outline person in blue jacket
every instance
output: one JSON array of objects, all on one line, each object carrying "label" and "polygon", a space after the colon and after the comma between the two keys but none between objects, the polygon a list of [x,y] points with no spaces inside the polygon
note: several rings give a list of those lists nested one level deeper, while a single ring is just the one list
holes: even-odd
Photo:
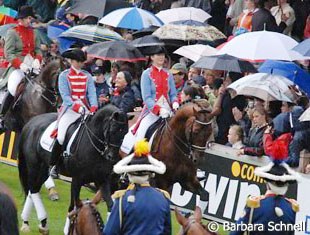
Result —
[{"label": "person in blue jacket", "polygon": [[126,190],[121,190],[114,193],[113,197],[115,200],[111,213],[103,232],[104,235],[139,235],[143,234],[162,235],[171,235],[170,201],[168,192],[150,186],[149,182],[155,173],[160,174],[164,174],[166,170],[166,167],[164,163],[152,157],[149,153],[148,141],[141,140],[135,143],[135,152],[118,162],[114,167],[114,172],[118,174],[128,173],[130,184]]},{"label": "person in blue jacket", "polygon": [[[231,231],[230,235],[240,235],[250,231],[250,235],[256,235],[260,234],[265,235],[294,235],[294,229],[288,229],[288,231],[280,230],[282,231],[275,231],[274,227],[283,224],[293,226],[294,224],[299,222],[295,220],[296,214],[299,210],[299,206],[296,200],[285,197],[289,184],[298,182],[300,176],[283,161],[287,156],[287,152],[285,144],[275,140],[272,146],[271,155],[274,161],[263,167],[256,167],[254,173],[258,176],[265,179],[267,190],[265,195],[257,196],[250,196],[247,200],[246,206],[243,214],[240,219],[236,223],[236,228]],[[242,225],[247,225],[243,227]]]}]

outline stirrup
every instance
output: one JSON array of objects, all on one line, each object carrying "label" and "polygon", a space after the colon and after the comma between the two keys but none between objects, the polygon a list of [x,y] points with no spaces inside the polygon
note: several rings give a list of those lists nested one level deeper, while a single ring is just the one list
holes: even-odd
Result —
[{"label": "stirrup", "polygon": [[49,173],[50,176],[54,179],[58,179],[59,177],[56,167],[56,165],[52,165],[54,166],[50,166]]}]

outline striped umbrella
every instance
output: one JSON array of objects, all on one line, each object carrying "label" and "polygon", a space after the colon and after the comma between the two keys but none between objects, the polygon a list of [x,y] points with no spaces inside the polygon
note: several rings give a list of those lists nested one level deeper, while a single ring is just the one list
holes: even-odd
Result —
[{"label": "striped umbrella", "polygon": [[11,17],[15,18],[17,16],[18,12],[10,8],[4,6],[0,6],[0,14],[1,14]]},{"label": "striped umbrella", "polygon": [[122,36],[117,33],[113,31],[106,28],[95,25],[81,25],[70,28],[62,33],[61,33],[59,37],[66,38],[72,38],[93,42],[98,42],[109,41],[122,40]]},{"label": "striped umbrella", "polygon": [[105,25],[109,25],[114,27],[130,29],[136,30],[140,30],[144,28],[147,28],[153,25],[154,26],[159,26],[159,27],[163,25],[163,22],[156,16],[152,13],[148,11],[136,7],[133,7],[129,8],[125,8],[116,10],[103,17],[99,22],[100,23]]}]

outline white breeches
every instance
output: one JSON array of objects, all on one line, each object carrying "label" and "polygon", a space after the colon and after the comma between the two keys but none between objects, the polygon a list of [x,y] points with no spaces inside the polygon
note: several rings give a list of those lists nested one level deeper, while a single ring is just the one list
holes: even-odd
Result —
[{"label": "white breeches", "polygon": [[80,117],[82,116],[80,114],[73,111],[72,109],[68,108],[65,113],[61,116],[58,125],[58,132],[57,139],[59,143],[60,144],[62,145],[64,141],[65,137],[68,127]]},{"label": "white breeches", "polygon": [[15,96],[17,87],[18,86],[25,75],[24,74],[20,69],[17,69],[13,71],[10,75],[8,79],[8,90],[12,96]]},{"label": "white breeches", "polygon": [[150,126],[156,122],[159,118],[160,117],[152,113],[150,113],[146,115],[141,121],[137,131],[134,136],[132,133],[132,129],[136,126],[134,125],[130,128],[128,133],[125,136],[123,142],[121,146],[121,151],[122,151],[127,154],[129,154],[131,151],[136,141],[140,140],[144,138],[147,131]]}]

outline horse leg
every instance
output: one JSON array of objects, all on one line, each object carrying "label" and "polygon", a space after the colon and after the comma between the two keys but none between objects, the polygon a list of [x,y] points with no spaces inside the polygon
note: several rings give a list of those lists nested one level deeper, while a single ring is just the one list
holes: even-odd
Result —
[{"label": "horse leg", "polygon": [[21,215],[22,221],[22,223],[21,232],[25,232],[26,233],[30,232],[29,222],[29,218],[33,207],[34,205],[32,200],[31,197],[30,190],[27,196],[24,205]]},{"label": "horse leg", "polygon": [[105,182],[101,185],[100,189],[102,196],[103,200],[106,202],[108,211],[107,214],[107,221],[108,219],[110,214],[113,206],[113,201],[111,195],[111,190],[110,190],[111,188],[110,183],[106,181],[107,182]]},{"label": "horse leg", "polygon": [[[68,214],[73,210],[76,204],[79,200],[80,191],[81,189],[81,185],[80,181],[75,178],[72,178],[71,187],[71,195],[70,204],[68,210]],[[64,232],[65,235],[69,234],[70,220],[68,216],[67,215],[63,232]]]}]

